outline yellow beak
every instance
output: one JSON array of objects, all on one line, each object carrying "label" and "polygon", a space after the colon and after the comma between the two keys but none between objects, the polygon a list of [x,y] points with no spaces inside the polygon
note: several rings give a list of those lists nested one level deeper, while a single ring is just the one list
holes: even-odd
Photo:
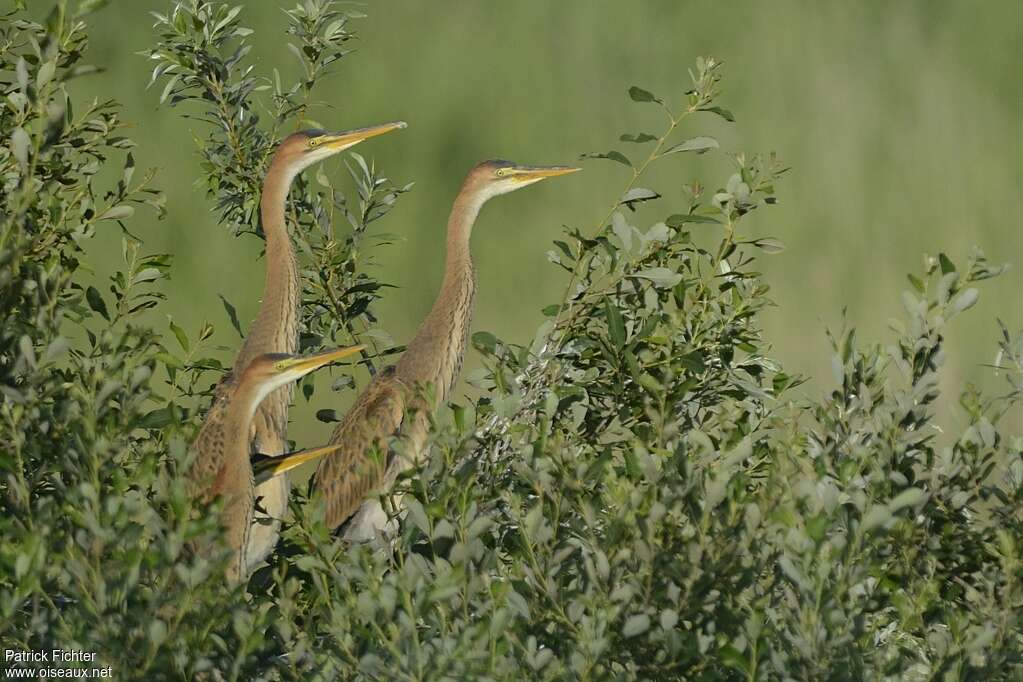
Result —
[{"label": "yellow beak", "polygon": [[581,170],[581,168],[565,166],[515,166],[511,170],[514,179],[525,182],[532,181],[570,174]]},{"label": "yellow beak", "polygon": [[331,149],[346,149],[365,140],[396,130],[406,128],[407,124],[402,121],[397,121],[374,126],[361,128],[335,133],[329,133],[323,136],[321,146]]},{"label": "yellow beak", "polygon": [[281,475],[305,463],[314,461],[339,451],[342,447],[339,443],[325,446],[302,450],[275,457],[271,457],[262,455],[255,457],[252,461],[253,472],[255,484],[258,485],[277,476]]},{"label": "yellow beak", "polygon": [[331,363],[353,355],[365,349],[365,344],[350,347],[340,348],[308,356],[292,358],[284,361],[281,371],[291,372],[296,371],[302,376]]}]

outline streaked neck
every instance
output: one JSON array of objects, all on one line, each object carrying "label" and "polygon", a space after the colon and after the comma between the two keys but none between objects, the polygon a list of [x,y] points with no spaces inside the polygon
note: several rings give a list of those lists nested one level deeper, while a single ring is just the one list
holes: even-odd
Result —
[{"label": "streaked neck", "polygon": [[295,173],[280,173],[272,164],[263,187],[260,206],[261,220],[266,240],[265,252],[266,264],[265,282],[260,308],[246,338],[235,364],[235,372],[241,372],[254,357],[267,352],[292,353],[297,352],[297,311],[299,300],[299,281],[297,264],[286,226],[285,215],[287,196]]},{"label": "streaked neck", "polygon": [[470,247],[470,239],[473,226],[486,197],[477,192],[463,188],[453,205],[447,228],[445,271],[440,291],[431,309],[397,366],[398,377],[409,386],[417,384],[433,384],[437,404],[444,401],[454,382],[461,367],[470,325],[475,288],[475,280]]}]

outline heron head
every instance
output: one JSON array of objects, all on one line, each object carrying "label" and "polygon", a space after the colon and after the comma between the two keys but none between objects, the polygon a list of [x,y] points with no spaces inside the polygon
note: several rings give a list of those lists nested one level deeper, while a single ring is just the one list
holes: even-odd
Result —
[{"label": "heron head", "polygon": [[257,403],[274,390],[299,379],[311,372],[324,366],[355,354],[364,349],[365,345],[357,345],[305,356],[275,353],[269,353],[258,356],[251,361],[242,374],[241,382],[245,383],[252,382],[257,389]]},{"label": "heron head", "polygon": [[524,165],[505,160],[497,159],[482,162],[475,166],[467,178],[467,182],[476,185],[486,199],[513,191],[531,185],[548,178],[569,174],[581,170],[580,168],[565,166],[542,166]]},{"label": "heron head", "polygon": [[317,162],[354,146],[365,140],[396,130],[404,129],[407,125],[403,120],[378,125],[338,132],[330,132],[317,129],[303,130],[290,135],[281,142],[275,155],[274,164],[282,164],[296,174]]}]

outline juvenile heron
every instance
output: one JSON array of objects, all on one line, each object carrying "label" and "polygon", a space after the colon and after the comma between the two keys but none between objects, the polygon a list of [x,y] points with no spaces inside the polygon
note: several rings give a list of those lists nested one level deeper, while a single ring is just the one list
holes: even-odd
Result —
[{"label": "juvenile heron", "polygon": [[[256,493],[255,485],[256,475],[250,458],[249,439],[253,418],[261,404],[272,392],[292,383],[315,369],[359,352],[364,347],[355,346],[304,357],[273,353],[256,356],[242,372],[229,380],[230,394],[226,390],[214,402],[195,442],[196,458],[189,473],[189,481],[194,495],[207,503],[219,495],[226,499],[220,518],[233,554],[228,571],[228,579],[235,583],[248,575],[249,567],[245,561],[245,551],[252,528]],[[308,450],[281,457],[267,458],[257,464],[259,480],[277,480],[289,469],[328,453],[337,448],[326,447]]]},{"label": "juvenile heron", "polygon": [[[386,524],[387,516],[376,499],[365,499],[370,492],[387,490],[400,472],[420,460],[426,439],[429,414],[445,401],[459,374],[469,331],[476,283],[470,248],[470,234],[481,207],[490,198],[522,188],[548,178],[575,172],[580,169],[563,166],[524,166],[501,160],[478,163],[468,174],[453,205],[447,227],[445,271],[439,296],[397,364],[381,372],[373,379],[332,434],[330,441],[340,449],[320,460],[313,485],[322,493],[327,506],[326,523],[335,529],[355,514],[344,533],[348,540],[366,539]],[[389,439],[400,431],[407,440],[411,458],[401,458],[389,449]]]},{"label": "juvenile heron", "polygon": [[[292,134],[280,143],[271,161],[264,180],[260,208],[262,229],[265,235],[266,275],[261,306],[229,374],[216,388],[216,401],[230,400],[237,383],[230,377],[243,371],[255,357],[268,353],[294,354],[298,348],[297,322],[300,286],[297,264],[287,230],[285,218],[286,199],[293,179],[310,165],[350,148],[365,140],[406,126],[405,122],[393,122],[380,125],[340,132],[308,130]],[[281,517],[286,509],[289,487],[287,477],[273,477],[256,488],[256,496],[261,499],[261,509],[256,516],[257,521],[247,541],[246,565],[250,567],[260,563],[276,543]],[[293,387],[288,381],[283,386],[267,397],[255,414],[247,441],[248,451],[280,456],[286,451],[288,411]]]}]

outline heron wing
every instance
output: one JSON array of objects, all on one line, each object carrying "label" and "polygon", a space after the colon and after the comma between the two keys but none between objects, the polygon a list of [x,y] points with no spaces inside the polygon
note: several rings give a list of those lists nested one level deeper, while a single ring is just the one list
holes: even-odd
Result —
[{"label": "heron wing", "polygon": [[199,494],[208,501],[221,492],[225,468],[225,458],[228,445],[225,441],[224,430],[224,423],[230,398],[236,386],[229,376],[218,384],[213,400],[193,445],[196,454],[189,472],[188,477],[194,494]]},{"label": "heron wing", "polygon": [[344,446],[340,450],[322,460],[316,472],[314,486],[323,494],[327,509],[326,519],[329,527],[336,528],[355,512],[366,496],[384,482],[388,461],[389,439],[400,430],[405,413],[406,394],[403,384],[394,377],[393,368],[378,373],[331,435],[330,443]]}]

